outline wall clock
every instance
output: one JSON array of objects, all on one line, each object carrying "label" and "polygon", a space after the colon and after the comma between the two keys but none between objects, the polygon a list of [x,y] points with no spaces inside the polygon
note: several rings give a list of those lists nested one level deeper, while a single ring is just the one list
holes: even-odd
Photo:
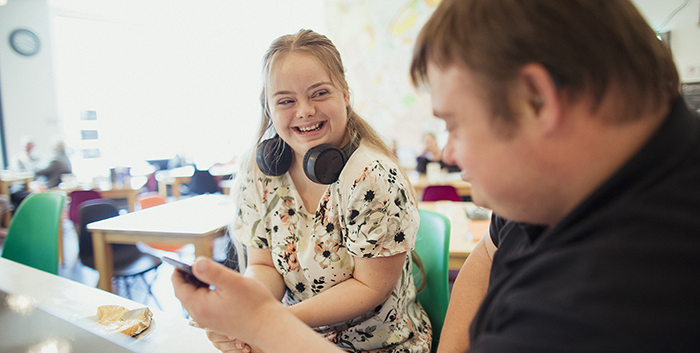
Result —
[{"label": "wall clock", "polygon": [[30,56],[35,55],[39,51],[40,47],[40,41],[37,35],[31,31],[26,29],[16,29],[11,33],[9,38],[11,47],[19,54],[25,56]]}]

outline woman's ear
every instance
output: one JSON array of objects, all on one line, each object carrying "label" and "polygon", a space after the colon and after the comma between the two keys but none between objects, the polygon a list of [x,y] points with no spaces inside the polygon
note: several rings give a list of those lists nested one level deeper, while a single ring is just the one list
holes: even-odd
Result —
[{"label": "woman's ear", "polygon": [[524,108],[528,113],[536,118],[540,129],[544,133],[551,133],[557,128],[561,122],[561,116],[559,96],[555,82],[547,69],[541,64],[532,63],[524,65],[519,71],[518,78],[521,97],[524,101]]},{"label": "woman's ear", "polygon": [[350,102],[350,98],[349,89],[350,88],[346,87],[343,90],[343,96],[346,108],[347,107],[349,107]]}]

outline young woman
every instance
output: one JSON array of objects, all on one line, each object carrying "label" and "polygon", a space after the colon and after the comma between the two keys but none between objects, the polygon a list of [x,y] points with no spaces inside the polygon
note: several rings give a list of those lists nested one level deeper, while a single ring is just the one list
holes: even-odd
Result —
[{"label": "young woman", "polygon": [[[412,261],[411,255],[419,222],[419,214],[408,180],[379,136],[351,107],[348,87],[339,53],[329,38],[309,30],[302,30],[295,34],[282,36],[274,41],[264,57],[261,127],[256,154],[246,166],[238,186],[239,214],[233,228],[233,237],[247,246],[248,259],[245,276],[254,278],[265,285],[276,298],[284,302],[295,316],[324,335],[328,340],[349,351],[425,352],[430,350],[431,328],[426,313],[416,300],[416,290],[411,273]],[[210,331],[209,337],[219,349],[251,348]],[[328,163],[326,151],[341,160]],[[340,156],[348,157],[344,165]]]}]

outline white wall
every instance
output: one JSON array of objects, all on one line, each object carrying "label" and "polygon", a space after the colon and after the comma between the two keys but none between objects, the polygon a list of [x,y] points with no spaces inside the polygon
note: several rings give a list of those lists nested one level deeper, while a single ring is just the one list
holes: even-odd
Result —
[{"label": "white wall", "polygon": [[[24,134],[31,137],[36,141],[36,149],[39,154],[51,157],[51,140],[62,132],[62,123],[58,117],[52,56],[52,43],[51,38],[49,8],[46,0],[9,0],[7,4],[0,7],[0,83],[7,155],[10,161],[19,151],[20,140]],[[9,44],[10,33],[17,28],[31,29],[41,40],[41,49],[36,55],[29,57],[22,56],[13,51]]]},{"label": "white wall", "polygon": [[[260,118],[259,104],[261,59],[270,42],[278,36],[309,28],[325,33],[325,0],[267,0],[245,1],[213,0],[193,1],[171,0],[124,0],[117,2],[100,2],[85,0],[51,0],[56,15],[54,19],[55,55],[59,105],[69,144],[77,148],[88,147],[77,135],[81,126],[93,125],[99,129],[100,159],[81,160],[78,153],[74,158],[74,170],[78,177],[108,171],[108,166],[133,164],[146,159],[168,159],[181,152],[204,169],[215,162],[226,162],[236,155],[240,156],[252,146]],[[93,110],[97,112],[96,125],[79,120],[80,111]]]},{"label": "white wall", "polygon": [[[671,31],[671,48],[682,82],[700,82],[700,0],[632,0],[645,17],[651,26],[658,32]],[[671,15],[683,5],[686,5],[674,15]]]},{"label": "white wall", "polygon": [[[0,82],[7,154],[10,158],[19,151],[19,140],[24,135],[31,135],[37,142],[37,151],[46,156],[50,155],[50,139],[63,132],[64,122],[68,117],[57,113],[63,107],[69,106],[62,111],[91,108],[86,106],[73,109],[72,102],[57,104],[58,97],[55,89],[56,73],[52,53],[51,4],[73,2],[77,8],[84,6],[94,9],[95,4],[108,2],[79,0],[8,0],[7,4],[0,7]],[[661,31],[671,30],[671,46],[683,82],[700,81],[700,77],[690,76],[690,68],[700,68],[700,0],[692,0],[665,25],[660,28],[673,12],[686,2],[686,0],[633,0],[652,26]],[[251,87],[240,84],[238,78],[245,77],[248,82],[258,78],[259,70],[257,66],[246,71],[230,71],[221,73],[222,77],[215,80],[218,84],[232,80],[235,87],[217,91],[217,101],[230,100],[223,107],[230,118],[247,124],[258,119],[257,105],[258,83]],[[234,13],[231,6],[224,6],[225,11],[232,13],[229,17],[231,21],[244,21],[249,29],[259,21],[270,21],[267,13],[281,14],[280,23],[291,22],[295,28],[302,25],[298,18],[305,13],[310,13],[313,18],[325,20],[324,0],[304,1],[283,1],[284,7],[274,7],[275,1],[268,0],[263,3],[271,10],[252,11],[244,16]],[[34,31],[42,41],[42,50],[34,57],[23,57],[13,52],[7,41],[9,34],[18,27],[28,28]],[[260,32],[250,30],[244,34],[260,43],[240,55],[259,57],[272,38],[281,33],[268,31]],[[102,11],[91,11],[93,16],[110,21],[116,17],[129,18],[147,27],[148,19],[128,17],[135,10],[122,8],[120,13],[114,2],[112,8]],[[168,22],[170,27],[182,34],[187,32],[189,27],[211,29],[213,35],[205,41],[213,40],[216,26],[212,23],[201,25],[187,20],[187,15],[180,13],[181,27],[172,21]],[[354,58],[352,50],[342,49],[345,62],[351,69],[353,65],[362,65],[361,60],[372,60],[372,57]],[[223,146],[234,144],[239,139],[249,140],[249,133],[236,135],[234,130]],[[149,1],[120,1],[120,3],[140,4],[139,10],[147,11]],[[199,56],[197,47],[183,49],[186,56],[195,59]],[[191,2],[172,0],[174,10]],[[169,38],[160,45],[177,46],[177,39]],[[134,110],[140,119],[147,119],[148,115],[140,110]],[[196,93],[201,95],[202,81],[195,81],[198,88]],[[206,1],[210,3],[230,4],[235,1]],[[235,105],[241,101],[251,102],[245,107]],[[193,41],[191,36],[182,46],[190,46]],[[207,97],[197,97],[197,101],[207,103]],[[229,31],[236,26],[228,24],[222,27]],[[161,17],[172,17],[173,13],[163,12]],[[394,81],[390,78],[385,78],[384,85]],[[347,28],[348,32],[361,31],[356,28]],[[202,115],[192,114],[193,118],[202,119]],[[166,77],[171,82],[179,82],[172,77]],[[413,122],[411,126],[420,126],[420,122]],[[319,28],[317,21],[310,27]],[[428,119],[417,115],[416,120]],[[235,53],[228,54],[231,59],[235,58]],[[216,131],[217,137],[222,135],[222,131]],[[208,107],[202,107],[204,112],[209,112]],[[331,33],[331,39],[338,39]],[[400,74],[406,76],[403,68]],[[181,98],[174,103],[181,104]],[[221,15],[215,18],[226,19]],[[70,112],[70,118],[76,117]],[[415,136],[421,136],[417,130]],[[84,14],[76,13],[78,17]]]}]

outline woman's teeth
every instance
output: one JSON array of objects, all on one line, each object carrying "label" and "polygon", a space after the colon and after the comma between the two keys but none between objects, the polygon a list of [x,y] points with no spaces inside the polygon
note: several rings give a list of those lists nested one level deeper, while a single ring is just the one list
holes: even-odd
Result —
[{"label": "woman's teeth", "polygon": [[320,122],[316,124],[315,125],[303,128],[301,127],[297,127],[297,130],[303,133],[304,133],[316,130],[320,128],[323,124],[324,123]]}]

